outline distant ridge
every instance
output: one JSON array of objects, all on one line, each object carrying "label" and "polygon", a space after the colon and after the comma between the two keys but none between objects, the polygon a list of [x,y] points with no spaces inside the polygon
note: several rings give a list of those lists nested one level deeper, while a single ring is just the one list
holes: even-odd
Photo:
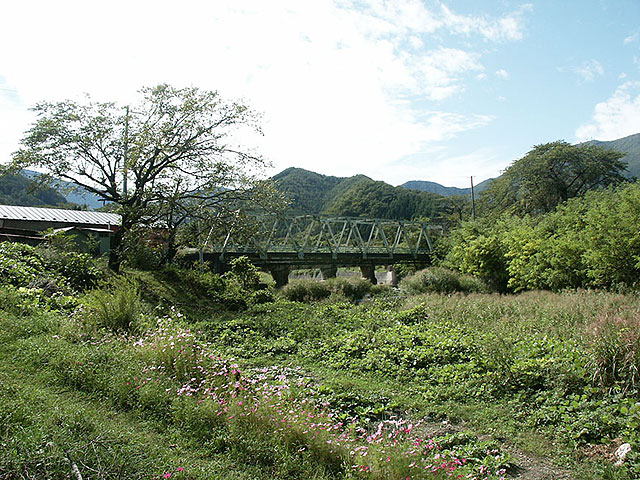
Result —
[{"label": "distant ridge", "polygon": [[[471,188],[446,187],[437,183],[429,181],[412,180],[399,186],[403,188],[434,193],[443,196],[454,196],[471,195]],[[493,179],[487,179],[474,186],[474,192],[478,193],[487,188]]]},{"label": "distant ridge", "polygon": [[583,143],[585,143],[619,151],[627,155],[620,160],[628,163],[627,172],[627,177],[640,177],[640,133],[639,133],[611,141],[602,141],[594,140]]},{"label": "distant ridge", "polygon": [[334,216],[399,219],[435,218],[441,209],[440,203],[441,195],[396,187],[381,181],[375,181],[364,175],[357,175],[350,177],[341,177],[327,176],[303,169],[291,167],[271,177],[278,189],[284,193],[291,202],[290,211],[297,214],[324,214]]}]

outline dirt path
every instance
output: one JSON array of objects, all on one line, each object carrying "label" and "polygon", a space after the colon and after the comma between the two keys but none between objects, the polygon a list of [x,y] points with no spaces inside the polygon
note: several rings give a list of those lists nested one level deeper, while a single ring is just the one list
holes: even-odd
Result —
[{"label": "dirt path", "polygon": [[516,471],[512,472],[513,478],[520,480],[574,480],[569,472],[553,464],[553,462],[547,458],[534,456],[523,452],[512,445],[503,444],[503,449],[516,459],[517,465]]},{"label": "dirt path", "polygon": [[[517,467],[509,473],[508,477],[518,480],[574,480],[570,472],[554,464],[549,458],[536,456],[524,452],[508,442],[501,442],[501,449],[511,455],[515,460]],[[450,424],[447,422],[425,422],[420,427],[428,436],[441,436],[466,430],[468,430],[464,424]],[[480,436],[480,440],[489,440]]]}]

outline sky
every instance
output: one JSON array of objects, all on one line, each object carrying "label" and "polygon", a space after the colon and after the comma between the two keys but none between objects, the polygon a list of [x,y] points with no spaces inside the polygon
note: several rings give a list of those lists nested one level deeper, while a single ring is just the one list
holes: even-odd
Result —
[{"label": "sky", "polygon": [[107,2],[23,0],[0,4],[0,163],[8,160],[36,116],[28,109],[40,101],[81,100],[86,93],[94,100],[135,104],[140,87],[163,83],[218,91],[225,99],[242,101],[261,114],[263,136],[242,136],[272,164],[270,175],[292,166],[341,177],[361,174],[396,185],[412,180],[426,180],[460,188],[496,176],[535,145],[562,139],[572,143],[593,139],[612,140],[640,132],[640,0],[449,0],[202,0],[111,0]]}]

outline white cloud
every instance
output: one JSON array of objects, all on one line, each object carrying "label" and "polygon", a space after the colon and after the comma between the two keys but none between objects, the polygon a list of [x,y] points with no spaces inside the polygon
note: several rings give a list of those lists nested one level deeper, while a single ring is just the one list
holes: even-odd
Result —
[{"label": "white cloud", "polygon": [[495,74],[500,78],[505,79],[509,79],[510,75],[505,69],[500,69],[495,72]]},{"label": "white cloud", "polygon": [[431,10],[420,0],[328,0],[218,1],[186,0],[179,5],[170,0],[90,2],[75,0],[7,3],[0,21],[0,44],[13,47],[0,49],[0,72],[14,87],[24,105],[0,110],[1,132],[0,159],[17,147],[17,140],[31,118],[23,107],[44,99],[54,101],[88,92],[98,99],[130,103],[141,86],[165,82],[180,86],[194,85],[206,89],[218,89],[225,97],[240,98],[264,114],[264,138],[258,140],[261,151],[280,168],[295,165],[335,174],[347,168],[355,173],[377,169],[381,173],[389,163],[424,150],[426,145],[490,123],[491,117],[471,114],[464,116],[440,111],[419,115],[409,100],[414,96],[437,103],[463,91],[470,74],[482,76],[484,68],[478,53],[445,45],[439,32],[478,36],[486,41],[519,40],[524,34],[523,9],[500,18],[464,16],[445,8]]},{"label": "white cloud", "polygon": [[640,132],[640,82],[635,81],[622,84],[609,99],[596,105],[591,122],[581,126],[576,131],[575,135],[578,142],[593,139],[605,141],[617,139]]},{"label": "white cloud", "polygon": [[445,25],[453,31],[457,33],[468,35],[475,34],[481,34],[486,40],[497,41],[505,41],[522,40],[524,28],[523,21],[523,14],[533,8],[531,4],[527,4],[511,14],[498,19],[494,19],[485,17],[477,17],[460,15],[456,14],[444,5],[441,6],[443,16]]},{"label": "white cloud", "polygon": [[630,35],[623,40],[623,44],[626,45],[630,44],[631,43],[639,41],[640,35],[639,33],[635,33],[631,35]]},{"label": "white cloud", "polygon": [[591,60],[584,62],[581,66],[577,67],[573,67],[572,70],[581,77],[584,82],[590,82],[594,80],[598,76],[602,76],[604,73],[604,69],[602,65],[596,59],[591,59]]}]

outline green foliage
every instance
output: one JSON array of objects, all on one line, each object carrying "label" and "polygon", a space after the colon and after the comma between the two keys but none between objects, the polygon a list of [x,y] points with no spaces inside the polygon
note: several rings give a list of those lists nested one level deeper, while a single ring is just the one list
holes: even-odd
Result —
[{"label": "green foliage", "polygon": [[635,227],[640,221],[640,184],[631,183],[619,187],[590,192],[581,197],[573,198],[546,215],[535,217],[520,217],[504,214],[495,221],[466,222],[448,238],[449,250],[443,265],[479,276],[495,285],[515,291],[539,289],[561,290],[567,288],[635,288],[640,270],[640,235]]},{"label": "green foliage", "polygon": [[347,278],[338,277],[329,279],[325,281],[307,280],[299,280],[293,281],[286,285],[281,291],[285,298],[292,301],[305,302],[312,302],[326,299],[333,295],[338,298],[342,298],[354,302],[361,299],[372,291],[372,285],[368,280],[360,278]]},{"label": "green foliage", "polygon": [[174,265],[168,266],[144,276],[140,276],[142,292],[151,302],[166,305],[179,306],[184,309],[190,310],[192,314],[208,315],[214,305],[214,310],[241,310],[246,308],[253,292],[244,290],[235,279],[216,274],[210,271],[207,265],[196,265],[191,268],[182,268]]},{"label": "green foliage", "polygon": [[161,244],[154,244],[152,240],[154,236],[154,229],[143,225],[136,225],[131,227],[122,240],[122,251],[123,259],[129,267],[142,270],[154,270],[159,268],[163,262],[163,255],[164,249]]},{"label": "green foliage", "polygon": [[503,223],[493,224],[478,222],[464,222],[461,227],[452,232],[449,242],[450,249],[442,263],[447,267],[475,276],[483,280],[492,288],[498,291],[506,291],[508,279],[507,264],[504,254],[504,245],[502,241],[502,235]]},{"label": "green foliage", "polygon": [[290,301],[307,302],[322,300],[328,298],[331,294],[331,290],[326,282],[321,282],[310,279],[304,279],[290,282],[281,289],[281,293]]},{"label": "green foliage", "polygon": [[624,174],[626,162],[619,161],[625,154],[592,145],[571,145],[563,140],[535,146],[525,157],[514,162],[499,178],[495,179],[481,197],[481,203],[485,211],[503,211],[510,209],[516,212],[537,214],[551,211],[558,205],[573,197],[582,195],[590,190],[617,184],[625,180]]},{"label": "green foliage", "polygon": [[50,294],[55,292],[72,290],[81,291],[96,285],[102,274],[99,262],[86,254],[62,250],[52,247],[34,247],[18,243],[0,242],[0,283],[9,284],[16,286],[41,288]]},{"label": "green foliage", "polygon": [[41,258],[37,254],[35,248],[24,244],[7,242],[0,242],[0,278],[2,282],[18,286],[27,286],[36,281],[44,271],[44,265]]},{"label": "green foliage", "polygon": [[592,379],[598,386],[625,393],[638,390],[640,386],[640,316],[636,315],[624,317],[616,315],[603,315],[593,323],[589,332],[591,357]]},{"label": "green foliage", "polygon": [[400,284],[400,288],[411,294],[432,293],[451,293],[455,292],[474,293],[484,293],[488,292],[488,287],[479,279],[471,275],[467,275],[442,267],[431,267],[426,269],[419,271],[403,279]]},{"label": "green foliage", "polygon": [[140,316],[142,312],[142,305],[138,287],[136,283],[123,277],[112,279],[112,284],[105,288],[92,290],[87,296],[88,315],[90,321],[94,322],[97,326],[105,328],[115,333],[132,333],[140,328]]},{"label": "green foliage", "polygon": [[231,270],[225,275],[229,280],[234,281],[242,288],[246,290],[251,290],[256,288],[260,281],[260,277],[258,269],[252,264],[251,264],[247,256],[240,256],[242,257],[235,258],[230,262]]},{"label": "green foliage", "polygon": [[104,270],[98,262],[89,254],[70,251],[64,251],[57,247],[52,246],[36,249],[47,268],[53,270],[65,278],[73,289],[82,291],[96,286],[101,278],[104,274]]}]

